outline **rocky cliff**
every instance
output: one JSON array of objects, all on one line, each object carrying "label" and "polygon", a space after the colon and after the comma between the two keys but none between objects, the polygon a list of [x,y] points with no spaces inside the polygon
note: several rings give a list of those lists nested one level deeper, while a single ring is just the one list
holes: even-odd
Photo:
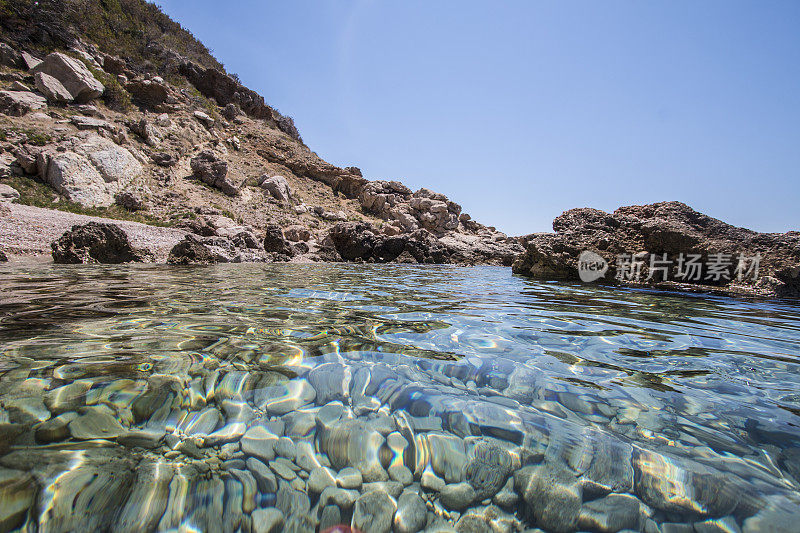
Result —
[{"label": "rocky cliff", "polygon": [[440,262],[509,264],[523,248],[502,233],[475,222],[446,196],[424,189],[414,192],[397,181],[368,181],[357,167],[340,168],[324,161],[306,146],[292,120],[267,104],[262,96],[241,84],[192,35],[144,0],[87,1],[83,0],[10,0],[0,3],[2,31],[0,47],[0,180],[20,192],[19,203],[171,226],[196,234],[199,245],[211,248],[216,260],[326,260]]}]

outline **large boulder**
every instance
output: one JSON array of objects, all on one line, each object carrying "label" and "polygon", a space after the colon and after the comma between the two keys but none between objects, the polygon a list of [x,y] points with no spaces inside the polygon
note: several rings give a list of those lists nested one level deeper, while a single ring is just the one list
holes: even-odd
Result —
[{"label": "large boulder", "polygon": [[170,250],[167,262],[170,264],[179,264],[183,265],[196,264],[212,264],[218,262],[217,258],[208,247],[192,234],[187,234],[184,239],[178,243]]},{"label": "large boulder", "polygon": [[276,224],[269,224],[266,228],[265,236],[263,241],[264,251],[271,252],[291,256],[293,253],[291,245],[285,237],[283,232],[280,226]]},{"label": "large boulder", "polygon": [[75,101],[84,102],[101,96],[105,88],[92,74],[86,66],[79,60],[58,52],[54,52],[46,56],[42,62],[34,68],[34,72],[42,72],[56,78],[69,92]]},{"label": "large boulder", "polygon": [[[534,234],[520,238],[525,244],[527,250],[514,261],[513,272],[536,278],[551,280],[580,280],[579,257],[591,258],[594,263],[608,267],[600,281],[625,285],[648,285],[674,289],[712,290],[725,293],[782,296],[800,295],[800,232],[780,234],[760,233],[730,225],[701,213],[680,202],[663,202],[649,205],[621,207],[612,213],[586,208],[569,210],[553,220],[554,233]],[[690,267],[688,263],[692,256],[696,267]],[[589,263],[585,260],[580,263],[584,267]]]},{"label": "large boulder", "polygon": [[26,52],[22,52],[21,55],[23,67],[22,68],[26,70],[32,70],[37,66],[42,63],[42,60],[37,57],[30,54]]},{"label": "large boulder", "polygon": [[141,164],[128,150],[99,135],[91,134],[87,136],[73,138],[65,147],[65,152],[54,149],[41,152],[36,161],[41,178],[70,200],[88,206],[108,206],[114,203],[114,195],[126,188],[128,184],[141,174],[143,168]]},{"label": "large boulder", "polygon": [[37,89],[46,97],[49,102],[59,104],[68,103],[73,101],[73,97],[60,81],[52,76],[43,72],[35,72],[35,84]]},{"label": "large boulder", "polygon": [[32,111],[40,110],[47,107],[47,100],[43,97],[32,92],[26,91],[0,91],[0,112],[10,116],[22,116]]},{"label": "large boulder", "polygon": [[153,258],[149,252],[132,248],[125,232],[116,225],[107,223],[90,222],[83,225],[76,225],[51,244],[53,259],[55,263],[68,264],[93,263],[107,263],[112,264],[132,262],[142,262]]},{"label": "large boulder", "polygon": [[265,176],[260,179],[260,187],[267,191],[276,199],[282,203],[287,204],[291,201],[292,193],[288,181],[282,176]]},{"label": "large boulder", "polygon": [[125,87],[131,94],[135,102],[145,107],[151,108],[155,108],[165,102],[169,95],[168,87],[165,83],[152,80],[134,80],[127,83]]},{"label": "large boulder", "polygon": [[19,199],[20,195],[18,191],[12,187],[6,184],[0,183],[0,201],[7,202],[13,202]]},{"label": "large boulder", "polygon": [[238,194],[238,188],[231,182],[227,178],[228,167],[227,162],[219,158],[212,151],[203,151],[191,160],[191,168],[195,176],[207,184],[220,190],[227,195],[234,196]]},{"label": "large boulder", "polygon": [[389,262],[398,258],[404,251],[406,247],[406,238],[402,236],[388,236],[378,233],[372,225],[368,223],[344,222],[335,225],[330,232],[330,238],[336,250],[344,261],[354,261],[358,260],[380,262]]}]

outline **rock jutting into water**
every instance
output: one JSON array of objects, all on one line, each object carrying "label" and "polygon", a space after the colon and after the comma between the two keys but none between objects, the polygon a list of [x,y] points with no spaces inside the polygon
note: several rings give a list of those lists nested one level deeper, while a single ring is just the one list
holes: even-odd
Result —
[{"label": "rock jutting into water", "polygon": [[[795,231],[782,234],[760,233],[733,226],[698,212],[681,202],[662,202],[648,205],[621,207],[610,214],[596,209],[584,208],[568,210],[553,221],[554,233],[538,233],[519,238],[526,243],[526,251],[514,261],[513,272],[539,279],[554,280],[579,280],[578,260],[582,252],[590,250],[610,265],[603,282],[627,285],[654,285],[671,289],[692,289],[713,290],[733,294],[752,294],[772,296],[800,296],[800,236]],[[727,274],[710,276],[704,271],[695,279],[696,275],[679,276],[679,258],[683,254],[687,259],[690,254],[697,255],[701,265],[716,257],[728,262]],[[614,270],[622,267],[618,260],[621,254],[641,262],[638,280],[631,277],[614,278]],[[749,272],[750,262],[740,265],[740,259],[760,257],[757,271]],[[669,263],[666,279],[662,270],[649,271],[652,265],[660,266],[665,254]],[[743,268],[741,280],[737,270]]]}]

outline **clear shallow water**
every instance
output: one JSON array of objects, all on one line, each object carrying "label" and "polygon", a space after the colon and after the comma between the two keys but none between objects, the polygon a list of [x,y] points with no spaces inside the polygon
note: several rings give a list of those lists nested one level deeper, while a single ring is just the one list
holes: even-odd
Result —
[{"label": "clear shallow water", "polygon": [[123,530],[261,531],[282,520],[285,531],[314,531],[345,522],[363,530],[513,531],[536,527],[554,531],[670,530],[683,523],[700,531],[795,531],[800,505],[800,308],[796,304],[617,290],[524,280],[501,268],[323,265],[230,265],[202,268],[11,265],[0,269],[0,531],[21,527],[28,531]]}]

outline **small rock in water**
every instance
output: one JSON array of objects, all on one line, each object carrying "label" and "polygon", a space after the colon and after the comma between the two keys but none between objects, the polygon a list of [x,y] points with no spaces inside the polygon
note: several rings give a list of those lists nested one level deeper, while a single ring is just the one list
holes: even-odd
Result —
[{"label": "small rock in water", "polygon": [[278,533],[284,530],[284,514],[279,510],[274,508],[256,509],[252,514],[252,529],[253,533]]},{"label": "small rock in water", "polygon": [[163,430],[147,428],[145,429],[136,429],[125,432],[117,438],[117,442],[128,447],[136,447],[148,449],[152,449],[158,446],[161,440],[167,433]]},{"label": "small rock in water", "polygon": [[342,524],[342,518],[340,509],[334,505],[326,505],[322,510],[320,517],[319,530],[327,532],[332,527]]},{"label": "small rock in water", "polygon": [[192,413],[180,424],[185,434],[192,436],[196,435],[205,436],[213,432],[221,421],[222,417],[218,410],[212,407],[209,407],[197,413]]},{"label": "small rock in water", "polygon": [[253,426],[245,433],[240,442],[242,450],[246,455],[257,458],[265,462],[272,461],[275,457],[275,445],[278,441],[278,437],[263,426]]},{"label": "small rock in water", "polygon": [[[700,522],[696,522],[692,525],[696,533],[741,533],[741,530],[736,520],[733,516],[729,515],[724,518],[710,519]],[[792,524],[793,526],[796,525],[796,520],[800,518],[800,516],[796,516]],[[780,528],[769,528],[775,531],[780,531]]]},{"label": "small rock in water", "polygon": [[643,528],[646,520],[652,513],[649,508],[636,497],[626,494],[611,494],[605,497],[585,503],[581,509],[578,520],[578,526],[583,529],[606,533],[629,529],[638,531]]},{"label": "small rock in water", "polygon": [[638,449],[634,459],[634,467],[636,471],[636,492],[644,502],[653,507],[669,512],[682,514],[693,513],[702,516],[723,516],[729,514],[736,508],[741,496],[738,488],[720,473],[704,466],[687,462],[685,467],[677,465],[673,461],[659,453]]},{"label": "small rock in water", "polygon": [[305,379],[295,379],[280,385],[256,389],[254,398],[256,405],[272,415],[276,415],[280,416],[296,410],[313,401],[316,395],[314,388]]},{"label": "small rock in water", "polygon": [[316,401],[319,405],[323,405],[333,401],[349,402],[350,371],[346,366],[340,363],[325,363],[312,369],[308,374],[307,379],[316,391]]},{"label": "small rock in water", "polygon": [[276,493],[278,485],[276,477],[269,467],[258,459],[251,457],[246,460],[246,466],[253,475],[257,483],[260,492],[265,493]]},{"label": "small rock in water", "polygon": [[327,487],[320,496],[319,502],[322,507],[331,504],[335,505],[343,511],[347,511],[351,509],[359,495],[358,491],[354,490],[348,490],[339,488]]},{"label": "small rock in water", "polygon": [[515,473],[514,478],[516,491],[522,495],[530,511],[536,519],[536,523],[545,529],[557,532],[566,532],[573,531],[576,527],[582,502],[582,495],[580,486],[574,475],[564,466],[559,463],[546,462],[539,465],[525,467]]},{"label": "small rock in water", "polygon": [[35,433],[35,437],[38,442],[46,443],[60,441],[69,437],[70,433],[68,426],[71,421],[78,417],[78,414],[74,412],[67,412],[50,419],[36,426]]},{"label": "small rock in water", "polygon": [[424,502],[418,493],[411,492],[404,492],[398,500],[397,509],[394,516],[393,523],[395,533],[416,533],[424,529],[427,521],[427,510]]},{"label": "small rock in water", "polygon": [[426,469],[422,474],[420,483],[423,488],[435,492],[439,492],[444,489],[446,483],[432,472]]},{"label": "small rock in water", "polygon": [[297,477],[294,471],[287,465],[283,462],[278,460],[274,460],[269,462],[269,466],[276,475],[288,481],[292,481]]},{"label": "small rock in water", "polygon": [[256,478],[247,470],[232,469],[230,472],[241,484],[243,488],[242,501],[242,510],[247,513],[252,512],[256,506],[256,500],[259,494]]},{"label": "small rock in water", "polygon": [[477,500],[483,500],[491,497],[498,493],[508,480],[512,470],[512,458],[508,451],[486,441],[481,441],[476,444],[473,452],[475,457],[465,466],[465,479],[475,489]]},{"label": "small rock in water", "polygon": [[292,461],[296,458],[296,447],[294,443],[291,438],[287,437],[280,437],[275,445],[275,452],[278,456],[286,458]]},{"label": "small rock in water", "polygon": [[390,479],[399,482],[405,486],[410,485],[413,481],[413,475],[409,468],[404,465],[396,464],[389,467],[388,472]]},{"label": "small rock in water", "polygon": [[125,431],[117,419],[109,412],[108,408],[91,406],[83,409],[81,415],[69,423],[70,432],[73,437],[80,440],[103,439],[114,439],[124,433]]},{"label": "small rock in water", "polygon": [[92,386],[90,382],[79,380],[57,388],[47,392],[44,396],[43,400],[48,409],[54,414],[58,414],[70,411],[76,411],[85,405],[86,401],[86,393]]},{"label": "small rock in water", "polygon": [[514,479],[510,477],[504,486],[492,499],[492,503],[506,510],[513,509],[517,504],[519,500],[519,495],[514,490]]},{"label": "small rock in water", "polygon": [[365,533],[390,533],[392,530],[392,520],[397,507],[395,500],[387,493],[380,490],[376,490],[363,495],[355,501],[352,520],[352,526]]},{"label": "small rock in water", "polygon": [[311,507],[309,498],[306,493],[291,487],[291,485],[284,481],[280,481],[275,505],[279,509],[287,516],[293,517],[298,516],[304,516],[308,515]]},{"label": "small rock in water", "polygon": [[404,487],[401,483],[394,481],[386,481],[384,482],[378,482],[364,483],[362,486],[362,493],[366,493],[371,491],[378,490],[386,492],[394,498],[399,497],[402,492]]},{"label": "small rock in water", "polygon": [[339,471],[336,477],[336,482],[339,487],[346,489],[355,489],[357,490],[361,488],[363,482],[361,472],[354,468],[350,467],[346,467]]},{"label": "small rock in water", "polygon": [[468,460],[463,439],[457,436],[440,433],[428,433],[426,436],[427,442],[430,452],[430,459],[433,470],[448,483],[457,483],[463,480],[464,468]]},{"label": "small rock in water", "polygon": [[328,487],[336,487],[336,480],[334,474],[330,469],[323,467],[318,467],[311,471],[310,475],[307,481],[308,489],[311,493],[320,494]]},{"label": "small rock in water", "polygon": [[584,493],[592,495],[603,495],[612,492],[632,492],[633,488],[634,474],[633,467],[631,462],[633,450],[632,446],[626,443],[604,439],[599,440],[595,439],[593,446],[593,452],[591,462],[581,481]]},{"label": "small rock in water", "polygon": [[215,446],[240,440],[247,428],[246,424],[242,422],[237,422],[228,424],[209,434],[203,438],[203,447]]},{"label": "small rock in water", "polygon": [[364,422],[356,419],[339,421],[329,428],[319,427],[319,447],[326,454],[334,468],[341,469],[347,466],[353,466],[361,472],[364,481],[368,482],[377,481],[385,481],[389,479],[388,473],[384,469],[380,460],[380,451],[384,443],[384,437],[374,430],[369,429]]},{"label": "small rock in water", "polygon": [[0,531],[10,531],[22,525],[29,510],[33,504],[36,493],[36,485],[33,477],[28,473],[4,468],[0,468]]},{"label": "small rock in water", "polygon": [[256,412],[246,401],[227,399],[221,402],[221,406],[225,414],[226,420],[229,422],[239,422],[248,423],[256,417]]},{"label": "small rock in water", "polygon": [[125,532],[149,531],[155,528],[166,509],[169,492],[169,487],[174,471],[173,467],[162,460],[148,461],[138,465],[134,485],[126,504],[120,514],[114,527],[114,531]]},{"label": "small rock in water", "polygon": [[476,498],[476,491],[469,483],[463,482],[461,483],[446,485],[443,490],[439,493],[439,497],[440,501],[445,508],[452,510],[460,511],[469,507]]},{"label": "small rock in water", "polygon": [[8,414],[10,422],[31,425],[43,422],[47,420],[51,417],[51,413],[46,407],[40,397],[28,396],[24,396],[14,398],[4,399],[3,406]]}]

